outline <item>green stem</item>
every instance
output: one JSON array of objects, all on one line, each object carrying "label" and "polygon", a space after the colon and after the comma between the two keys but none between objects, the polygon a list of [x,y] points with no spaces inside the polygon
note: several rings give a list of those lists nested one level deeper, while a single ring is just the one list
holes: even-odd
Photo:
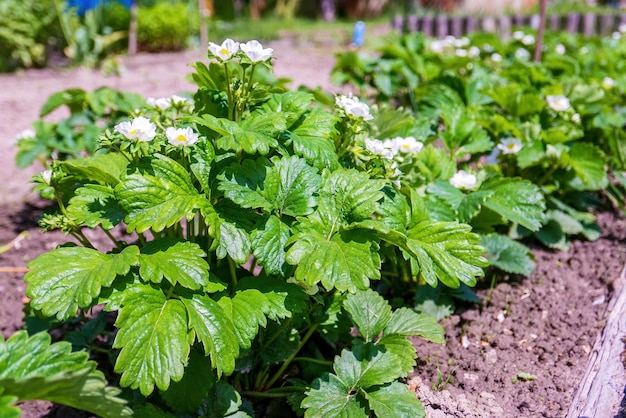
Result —
[{"label": "green stem", "polygon": [[110,232],[110,231],[102,227],[102,225],[100,225],[100,229],[104,232],[107,237],[109,237],[116,247],[119,248],[121,247],[120,243]]},{"label": "green stem", "polygon": [[226,61],[224,64],[226,83],[228,99],[228,116],[229,120],[233,120],[234,98],[232,94],[232,92],[230,84],[230,79],[228,67],[228,63]]},{"label": "green stem", "polygon": [[333,362],[328,360],[324,360],[307,357],[296,357],[292,360],[295,361],[306,362],[319,365],[326,366],[332,366]]},{"label": "green stem", "polygon": [[558,165],[556,164],[552,166],[546,173],[536,184],[540,187],[547,181],[558,168]]},{"label": "green stem", "polygon": [[241,394],[243,396],[253,397],[260,398],[279,398],[286,397],[290,394],[286,393],[271,393],[267,392],[249,391],[242,391]]},{"label": "green stem", "polygon": [[284,372],[296,356],[296,355],[304,346],[317,329],[319,324],[313,324],[309,329],[302,339],[297,349],[285,361],[274,375],[269,381],[266,386],[266,388],[271,388],[276,381],[281,378]]},{"label": "green stem", "polygon": [[264,351],[284,330],[290,325],[291,321],[292,318],[288,318],[285,322],[283,322],[279,328],[263,345],[260,351]]},{"label": "green stem", "polygon": [[227,256],[229,265],[229,268],[231,276],[231,282],[233,286],[233,290],[235,288],[237,284],[236,265],[234,261],[230,256]]}]

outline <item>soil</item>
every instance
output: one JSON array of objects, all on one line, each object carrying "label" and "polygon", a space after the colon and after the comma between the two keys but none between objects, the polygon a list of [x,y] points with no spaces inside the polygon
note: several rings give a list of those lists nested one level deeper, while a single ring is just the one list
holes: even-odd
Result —
[{"label": "soil", "polygon": [[[566,415],[596,339],[603,327],[607,305],[612,295],[612,284],[620,275],[626,261],[626,219],[610,211],[597,214],[603,233],[596,242],[574,241],[569,251],[555,252],[535,247],[537,269],[527,278],[499,274],[491,287],[492,271],[481,284],[477,293],[484,302],[479,305],[458,306],[454,315],[444,320],[447,344],[443,346],[415,340],[419,361],[410,382],[432,417],[562,417]],[[184,77],[192,71],[186,64],[203,58],[201,51],[186,51],[180,53],[119,57],[122,74],[116,77],[105,77],[101,72],[83,69],[61,70],[56,69],[34,70],[0,76],[0,276],[0,332],[6,338],[21,328],[25,301],[23,277],[27,262],[69,240],[61,233],[41,233],[36,226],[37,219],[46,206],[31,190],[28,178],[43,168],[35,166],[22,170],[15,168],[15,135],[37,119],[39,110],[49,95],[62,89],[77,87],[91,90],[104,85],[153,97],[167,96],[193,90],[193,86]],[[347,92],[330,84],[330,71],[334,63],[334,52],[344,47],[346,33],[307,40],[288,38],[270,43],[276,55],[275,71],[279,76],[293,79],[292,86],[320,87],[329,92]],[[44,402],[30,402],[22,405],[24,418],[83,416],[82,414]]]}]

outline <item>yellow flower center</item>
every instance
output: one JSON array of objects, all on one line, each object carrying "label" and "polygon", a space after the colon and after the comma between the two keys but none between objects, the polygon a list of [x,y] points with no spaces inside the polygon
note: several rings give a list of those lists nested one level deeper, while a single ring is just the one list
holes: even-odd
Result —
[{"label": "yellow flower center", "polygon": [[187,139],[184,135],[180,134],[181,135],[176,136],[175,140],[178,141],[183,142],[187,141]]},{"label": "yellow flower center", "polygon": [[507,149],[510,150],[514,150],[515,148],[515,144],[513,143],[509,143],[511,144],[507,144]]},{"label": "yellow flower center", "polygon": [[230,51],[226,48],[222,48],[220,51],[221,54],[225,55],[229,55]]},{"label": "yellow flower center", "polygon": [[136,135],[138,131],[137,129],[131,129],[129,132],[130,135]]}]

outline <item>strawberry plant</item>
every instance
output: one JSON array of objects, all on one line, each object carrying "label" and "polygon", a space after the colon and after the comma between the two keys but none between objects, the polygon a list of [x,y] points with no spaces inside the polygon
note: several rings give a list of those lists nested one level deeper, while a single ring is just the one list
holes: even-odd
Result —
[{"label": "strawberry plant", "polygon": [[[420,403],[401,381],[414,368],[415,354],[410,337],[419,336],[442,344],[444,334],[434,318],[388,301],[378,289],[398,289],[418,281],[455,287],[474,284],[487,264],[480,240],[468,224],[432,218],[423,196],[397,182],[392,169],[353,157],[372,116],[367,105],[351,97],[338,97],[333,112],[316,106],[311,93],[284,90],[268,80],[273,51],[254,41],[242,44],[229,40],[220,45],[209,45],[210,64],[195,63],[193,106],[185,101],[152,101],[148,108],[101,134],[96,154],[51,163],[50,169],[36,177],[38,189],[56,197],[59,211],[42,219],[45,228],[64,230],[76,239],[33,260],[25,277],[31,310],[41,317],[54,318],[52,324],[88,317],[97,305],[114,317],[114,325],[99,334],[99,351],[106,351],[113,364],[103,367],[109,380],[120,386],[136,416],[263,416],[269,409],[291,407],[295,414],[308,417],[371,416],[424,416]],[[111,242],[107,245],[92,240],[97,231]]]}]

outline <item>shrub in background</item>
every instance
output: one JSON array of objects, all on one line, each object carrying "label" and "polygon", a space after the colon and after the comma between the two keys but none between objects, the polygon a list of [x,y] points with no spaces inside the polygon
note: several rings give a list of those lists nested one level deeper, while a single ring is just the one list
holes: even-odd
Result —
[{"label": "shrub in background", "polygon": [[31,0],[3,0],[0,4],[0,72],[10,71],[20,67],[29,67],[44,66],[47,61],[48,40],[53,37],[56,25],[55,15],[51,0],[43,0],[39,1]]},{"label": "shrub in background", "polygon": [[173,4],[165,3],[158,3],[152,7],[140,8],[138,19],[138,39],[141,49],[145,51],[155,52],[162,51],[178,51],[184,49],[187,45],[188,37],[197,31],[198,21],[197,11],[191,11],[185,4]]}]

